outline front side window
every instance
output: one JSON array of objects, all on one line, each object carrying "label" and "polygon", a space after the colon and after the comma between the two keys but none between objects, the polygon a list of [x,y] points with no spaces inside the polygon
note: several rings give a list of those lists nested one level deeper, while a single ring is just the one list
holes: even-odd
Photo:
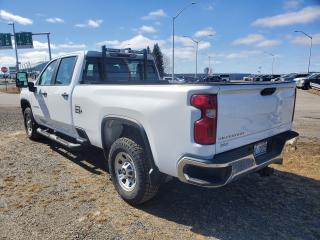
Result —
[{"label": "front side window", "polygon": [[74,57],[70,57],[62,58],[62,59],[59,66],[56,79],[55,82],[56,85],[68,85],[71,81],[75,64],[76,60],[76,59],[75,55]]},{"label": "front side window", "polygon": [[54,60],[54,61],[50,63],[42,74],[39,81],[39,85],[50,85],[52,80],[53,75],[56,68],[57,60]]}]

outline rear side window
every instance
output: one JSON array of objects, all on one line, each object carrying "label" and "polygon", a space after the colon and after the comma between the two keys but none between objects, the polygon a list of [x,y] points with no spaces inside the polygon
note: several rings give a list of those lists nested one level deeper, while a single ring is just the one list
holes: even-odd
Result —
[{"label": "rear side window", "polygon": [[66,85],[70,84],[72,77],[74,68],[76,61],[76,57],[74,56],[72,57],[70,57],[62,58],[60,62],[56,78],[55,83],[57,85]]},{"label": "rear side window", "polygon": [[83,75],[83,83],[101,83],[102,79],[102,75],[101,70],[102,70],[101,63],[98,58],[88,58],[86,61],[86,63]]}]

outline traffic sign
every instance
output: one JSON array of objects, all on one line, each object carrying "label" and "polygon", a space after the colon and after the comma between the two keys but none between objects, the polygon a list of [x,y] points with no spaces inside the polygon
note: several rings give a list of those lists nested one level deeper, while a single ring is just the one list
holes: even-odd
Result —
[{"label": "traffic sign", "polygon": [[9,70],[8,69],[7,67],[1,67],[1,72],[5,73]]},{"label": "traffic sign", "polygon": [[33,48],[32,32],[19,32],[15,34],[17,43],[17,47],[18,49],[29,48]]},{"label": "traffic sign", "polygon": [[9,33],[0,33],[0,49],[12,49],[12,45],[11,34]]},{"label": "traffic sign", "polygon": [[9,67],[9,73],[11,74],[16,73],[16,67]]}]

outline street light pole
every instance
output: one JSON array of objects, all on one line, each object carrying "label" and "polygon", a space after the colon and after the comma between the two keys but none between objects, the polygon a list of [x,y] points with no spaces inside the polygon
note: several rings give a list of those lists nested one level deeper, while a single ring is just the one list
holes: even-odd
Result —
[{"label": "street light pole", "polygon": [[201,41],[197,41],[196,44],[196,68],[195,79],[197,79],[198,67],[198,50],[199,42]]},{"label": "street light pole", "polygon": [[274,73],[274,67],[275,55],[271,53],[267,52],[264,52],[264,53],[269,55],[272,56],[272,76]]},{"label": "street light pole", "polygon": [[312,39],[313,39],[312,36],[309,35],[302,31],[300,31],[297,30],[293,32],[299,32],[303,34],[309,38],[310,38],[310,45],[309,54],[308,69],[308,74],[310,71],[310,66],[311,58],[312,44],[313,46]]},{"label": "street light pole", "polygon": [[52,58],[51,53],[50,39],[50,33],[47,33],[48,48],[49,52],[49,60],[50,62]]},{"label": "street light pole", "polygon": [[197,79],[197,65],[198,54],[198,50],[199,42],[200,44],[201,40],[198,41],[189,36],[184,36],[182,37],[188,38],[196,44],[196,68],[195,75],[195,79]]},{"label": "street light pole", "polygon": [[15,47],[16,63],[16,72],[20,71],[19,70],[19,64],[18,55],[17,46],[16,35],[15,30],[15,26],[14,22],[10,23],[7,25],[12,25],[13,30],[13,34],[15,43]]},{"label": "street light pole", "polygon": [[209,75],[212,73],[210,72],[211,68],[211,56],[208,56],[209,64],[209,69],[208,74],[209,72],[208,76]]},{"label": "street light pole", "polygon": [[37,33],[32,33],[32,35],[45,35],[47,36],[48,50],[49,56],[49,60],[50,62],[52,58],[51,51],[50,36],[50,32],[39,32]]},{"label": "street light pole", "polygon": [[[200,44],[201,40],[196,40],[189,36],[185,36],[183,37],[188,38],[196,44],[196,68],[195,77],[197,80],[197,74],[198,70],[196,69],[198,69],[197,65],[198,67],[198,52],[199,42]],[[213,34],[209,34],[209,35],[206,36],[208,37],[213,36]]]},{"label": "street light pole", "polygon": [[172,17],[172,81],[174,81],[174,55],[175,39],[175,21],[178,16],[185,10],[190,6],[195,4],[197,3],[193,2],[189,4],[179,11],[176,15],[177,16]]}]

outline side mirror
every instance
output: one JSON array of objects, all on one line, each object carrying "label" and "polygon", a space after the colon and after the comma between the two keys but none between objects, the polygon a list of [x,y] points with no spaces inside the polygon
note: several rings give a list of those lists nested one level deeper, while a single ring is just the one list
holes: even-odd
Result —
[{"label": "side mirror", "polygon": [[28,76],[26,72],[18,72],[16,75],[16,87],[23,88],[29,87],[28,86]]},{"label": "side mirror", "polygon": [[36,92],[37,88],[34,86],[34,82],[28,82],[28,88],[30,92]]}]

